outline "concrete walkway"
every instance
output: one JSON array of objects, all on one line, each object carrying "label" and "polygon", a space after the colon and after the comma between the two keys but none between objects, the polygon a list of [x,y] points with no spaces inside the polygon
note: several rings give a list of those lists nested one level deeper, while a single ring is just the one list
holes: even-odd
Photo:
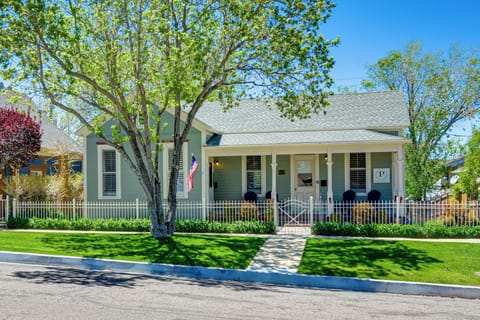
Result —
[{"label": "concrete walkway", "polygon": [[247,270],[280,273],[296,273],[302,256],[306,241],[306,237],[287,235],[277,235],[269,238],[255,256]]}]

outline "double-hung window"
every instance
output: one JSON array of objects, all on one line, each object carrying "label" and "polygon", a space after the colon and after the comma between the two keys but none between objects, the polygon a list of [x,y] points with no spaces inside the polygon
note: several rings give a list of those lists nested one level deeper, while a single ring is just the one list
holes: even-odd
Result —
[{"label": "double-hung window", "polygon": [[262,194],[262,156],[246,156],[246,177],[247,191],[251,191],[256,193],[258,195]]},{"label": "double-hung window", "polygon": [[[183,147],[179,156],[179,166],[177,179],[176,183],[177,191],[177,198],[187,198],[188,194],[187,195],[186,187],[188,179],[188,171],[189,169],[187,163],[188,163],[187,154],[184,150],[188,150],[188,143],[184,143]],[[171,166],[173,155],[173,144],[168,144],[167,146],[168,152],[165,152],[163,160],[164,162],[164,174],[167,176],[164,176],[164,181],[169,181],[171,170]],[[168,197],[168,184],[166,184],[164,188],[164,197]]]},{"label": "double-hung window", "polygon": [[367,166],[366,153],[350,153],[349,166],[350,188],[357,193],[366,193],[367,189]]},{"label": "double-hung window", "polygon": [[108,199],[110,198],[115,199],[120,199],[120,161],[119,156],[115,149],[108,146],[102,146],[104,145],[98,147],[99,177],[99,199]]}]

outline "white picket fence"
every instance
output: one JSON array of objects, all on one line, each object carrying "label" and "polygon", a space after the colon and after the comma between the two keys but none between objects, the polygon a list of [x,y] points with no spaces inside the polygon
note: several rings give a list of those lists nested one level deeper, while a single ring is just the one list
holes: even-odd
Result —
[{"label": "white picket fence", "polygon": [[[277,226],[287,226],[296,225],[309,226],[318,221],[346,223],[386,223],[409,224],[423,224],[429,221],[436,221],[448,225],[475,225],[480,224],[480,202],[473,202],[460,204],[431,202],[402,202],[385,201],[372,203],[366,202],[337,202],[329,203],[321,201],[291,199],[274,203],[267,201],[258,201],[254,203],[242,201],[177,201],[177,220],[194,219],[205,219],[210,221],[229,222],[240,220],[247,220],[274,221]],[[25,218],[35,217],[40,218],[72,219],[87,218],[95,219],[104,218],[118,219],[123,218],[130,219],[149,218],[147,202],[143,201],[109,201],[87,202],[74,200],[67,202],[36,202],[18,201],[14,199],[0,199],[0,223],[6,221],[8,215]],[[163,201],[164,213],[166,213],[167,202]]]}]

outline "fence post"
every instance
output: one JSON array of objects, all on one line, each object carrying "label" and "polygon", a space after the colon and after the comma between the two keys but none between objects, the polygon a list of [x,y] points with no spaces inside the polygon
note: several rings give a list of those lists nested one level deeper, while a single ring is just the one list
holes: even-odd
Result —
[{"label": "fence post", "polygon": [[310,220],[309,218],[310,226],[314,225],[313,224],[313,212],[314,214],[313,205],[313,196],[310,196],[309,201],[309,214]]},{"label": "fence post", "polygon": [[400,212],[400,197],[397,196],[396,199],[396,224],[399,224],[400,218],[399,220]]},{"label": "fence post", "polygon": [[13,198],[12,203],[12,215],[15,219],[16,215],[16,200],[17,199]]},{"label": "fence post", "polygon": [[73,215],[73,219],[76,220],[76,201],[74,197],[72,200],[72,207]]},{"label": "fence post", "polygon": [[5,204],[6,202],[5,211],[5,220],[8,221],[9,211],[9,205],[10,199],[9,195],[6,195],[6,200]]},{"label": "fence post", "polygon": [[272,197],[273,202],[273,206],[274,214],[273,212],[274,217],[274,221],[275,227],[277,227],[279,226],[278,208],[278,203],[275,195],[274,197]]},{"label": "fence post", "polygon": [[202,218],[203,220],[207,220],[207,204],[206,199],[204,196],[202,199]]},{"label": "fence post", "polygon": [[139,219],[139,200],[140,199],[136,198],[136,202],[135,205],[136,205],[135,209],[136,219]]}]

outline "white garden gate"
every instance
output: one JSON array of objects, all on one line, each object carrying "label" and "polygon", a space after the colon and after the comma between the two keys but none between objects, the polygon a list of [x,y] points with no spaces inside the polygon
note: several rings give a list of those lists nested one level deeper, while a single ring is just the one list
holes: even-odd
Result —
[{"label": "white garden gate", "polygon": [[278,217],[277,216],[278,226],[278,233],[283,234],[297,234],[306,235],[311,234],[311,227],[313,223],[313,199],[311,196],[309,200],[291,199],[283,201],[278,203],[277,211]]}]

